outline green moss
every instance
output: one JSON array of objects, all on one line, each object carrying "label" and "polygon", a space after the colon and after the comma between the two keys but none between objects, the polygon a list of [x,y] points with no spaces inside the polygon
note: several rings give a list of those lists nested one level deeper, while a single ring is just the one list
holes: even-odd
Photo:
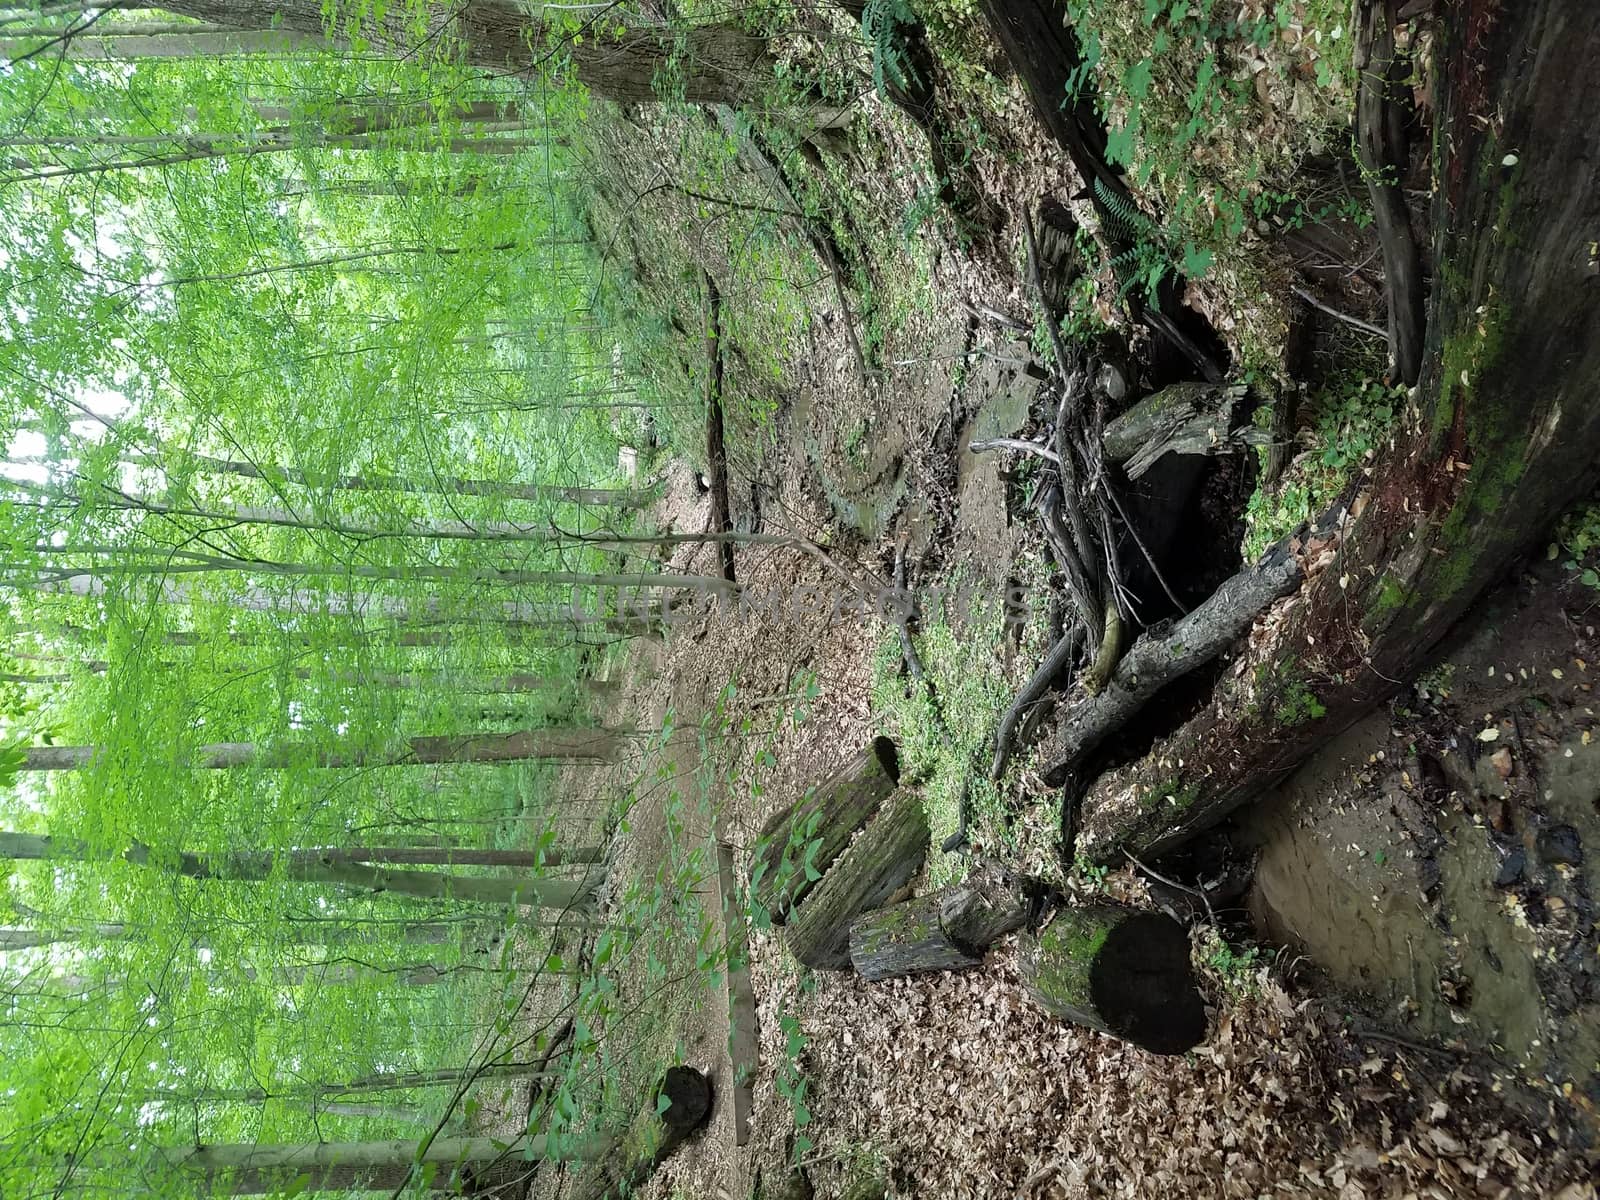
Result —
[{"label": "green moss", "polygon": [[1143,793],[1138,804],[1143,812],[1151,813],[1166,805],[1176,811],[1184,811],[1193,806],[1199,795],[1200,789],[1197,783],[1184,784],[1179,777],[1175,776],[1164,780],[1159,784]]},{"label": "green moss", "polygon": [[1379,581],[1377,593],[1368,608],[1369,616],[1380,617],[1402,609],[1408,603],[1410,592],[1402,584],[1391,575],[1387,574]]},{"label": "green moss", "polygon": [[1087,998],[1089,969],[1108,938],[1109,928],[1104,922],[1076,919],[1070,914],[1062,914],[1039,936],[1034,984],[1042,994],[1076,1007],[1082,1005]]}]

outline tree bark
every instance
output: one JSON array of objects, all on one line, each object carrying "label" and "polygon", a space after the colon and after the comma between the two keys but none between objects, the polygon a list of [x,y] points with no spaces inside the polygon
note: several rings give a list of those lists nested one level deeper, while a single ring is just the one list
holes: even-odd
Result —
[{"label": "tree bark", "polygon": [[767,909],[775,923],[783,924],[794,905],[812,889],[817,880],[829,867],[897,786],[899,771],[897,751],[889,738],[879,737],[804,798],[773,814],[762,828],[752,855],[751,890],[753,901]]},{"label": "tree bark", "polygon": [[1600,159],[1600,92],[1571,82],[1588,76],[1592,47],[1600,42],[1600,6],[1541,0],[1516,5],[1467,0],[1438,22],[1436,50],[1438,98],[1432,292],[1425,373],[1394,450],[1379,464],[1352,529],[1315,539],[1305,551],[1313,570],[1300,594],[1282,608],[1206,708],[1139,762],[1102,777],[1084,799],[1079,848],[1096,861],[1121,862],[1123,851],[1155,856],[1187,839],[1287,776],[1305,757],[1417,675],[1456,621],[1525,554],[1544,543],[1549,527],[1570,506],[1591,493],[1600,474],[1600,406],[1592,402],[1593,381],[1600,376],[1600,255],[1592,248],[1600,220],[1600,190],[1572,164]]},{"label": "tree bark", "polygon": [[[707,329],[705,341],[707,360],[706,403],[706,452],[710,486],[710,532],[725,536],[733,532],[729,494],[729,477],[723,415],[723,381],[724,373],[721,340],[721,298],[714,279],[705,271],[704,278],[707,294]],[[717,545],[721,575],[729,583],[736,582],[733,543],[724,539]]]},{"label": "tree bark", "polygon": [[[625,736],[612,729],[547,728],[496,733],[409,737],[400,749],[358,748],[341,751],[294,743],[271,747],[251,742],[202,744],[183,765],[199,769],[285,769],[301,766],[334,768],[532,761],[569,761],[599,763],[615,761]],[[29,746],[21,769],[31,771],[77,770],[90,766],[105,753],[101,746]]]},{"label": "tree bark", "polygon": [[1022,927],[1032,910],[1032,900],[1021,880],[984,863],[964,883],[863,915],[850,926],[850,959],[857,972],[869,982],[920,972],[960,969],[981,965],[988,948],[1001,937]]},{"label": "tree bark", "polygon": [[884,903],[917,873],[926,857],[930,835],[919,795],[902,790],[829,869],[819,886],[791,913],[785,929],[787,946],[798,961],[809,967],[844,969],[851,965],[850,946],[851,925],[859,915]]},{"label": "tree bark", "polygon": [[1031,995],[1040,1005],[1059,1017],[1112,1035],[1159,1054],[1181,1054],[1200,1042],[1207,1032],[1204,1005],[1193,978],[1187,934],[1181,925],[1166,915],[1107,906],[1062,909],[1037,937],[1024,936],[1021,960],[1022,975]]},{"label": "tree bark", "polygon": [[[569,55],[575,75],[595,94],[623,104],[656,101],[658,83],[691,103],[739,103],[758,97],[771,77],[771,61],[764,39],[733,24],[706,24],[671,28],[618,12],[613,22],[584,22],[580,35],[566,34],[553,49],[548,31],[511,0],[472,0],[457,6],[433,5],[427,12],[427,29],[419,33],[404,6],[375,18],[371,9],[362,10],[361,35],[371,44],[408,57],[435,44],[457,44],[464,63],[490,72],[524,76],[536,73],[544,64]],[[328,32],[321,0],[280,0],[264,5],[238,0],[167,0],[166,10],[206,21],[249,29],[277,28],[292,33],[324,38]],[[334,42],[343,41],[343,12],[334,22]]]},{"label": "tree bark", "polygon": [[328,884],[430,899],[447,899],[499,905],[533,905],[564,909],[588,909],[597,880],[555,880],[539,878],[501,878],[403,870],[350,862],[333,850],[298,856],[270,850],[244,850],[212,855],[180,851],[157,852],[137,841],[120,854],[101,851],[78,839],[0,832],[0,859],[93,862],[120,858],[134,865],[150,866],[195,879],[254,883],[270,879],[281,870],[284,877],[295,882]]}]

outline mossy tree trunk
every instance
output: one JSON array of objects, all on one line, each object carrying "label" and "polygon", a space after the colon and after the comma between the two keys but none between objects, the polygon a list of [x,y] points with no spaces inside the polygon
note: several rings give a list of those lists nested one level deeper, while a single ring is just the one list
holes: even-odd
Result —
[{"label": "mossy tree trunk", "polygon": [[1204,1007],[1190,966],[1188,937],[1181,925],[1163,914],[1105,906],[1062,909],[1037,937],[1024,937],[1021,962],[1024,979],[1032,996],[1041,1006],[1066,1020],[1116,1036],[1159,1054],[1181,1054],[1200,1042],[1207,1031]]},{"label": "mossy tree trunk", "polygon": [[791,914],[786,927],[786,942],[795,959],[813,968],[850,968],[850,928],[858,916],[886,902],[919,871],[926,857],[930,835],[920,797],[909,791],[899,791],[876,820],[841,854],[820,883]]},{"label": "mossy tree trunk", "polygon": [[768,910],[776,923],[782,924],[795,904],[809,892],[854,836],[870,820],[897,785],[899,771],[897,751],[892,741],[880,736],[799,801],[773,814],[762,828],[753,856],[751,890],[754,901]]},{"label": "mossy tree trunk", "polygon": [[1019,877],[1006,875],[987,865],[981,865],[967,882],[862,915],[850,926],[850,958],[857,972],[870,982],[914,973],[971,968],[981,964],[988,948],[1001,937],[1022,927],[1032,908],[1031,898]]},{"label": "mossy tree trunk", "polygon": [[1580,164],[1600,159],[1600,91],[1572,83],[1591,74],[1593,46],[1600,44],[1600,6],[1555,0],[1464,0],[1437,21],[1433,278],[1426,361],[1415,404],[1407,405],[1394,449],[1379,464],[1352,529],[1334,542],[1337,555],[1272,619],[1207,707],[1140,761],[1102,776],[1084,796],[1078,850],[1101,862],[1121,862],[1124,851],[1153,855],[1175,846],[1282,779],[1313,751],[1416,676],[1458,619],[1523,556],[1543,543],[1561,512],[1591,493],[1600,474],[1600,409],[1592,395],[1600,370],[1600,191]]}]

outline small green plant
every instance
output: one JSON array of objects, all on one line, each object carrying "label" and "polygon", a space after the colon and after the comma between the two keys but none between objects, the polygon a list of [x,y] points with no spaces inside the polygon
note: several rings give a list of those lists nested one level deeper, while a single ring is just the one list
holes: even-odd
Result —
[{"label": "small green plant", "polygon": [[[1310,453],[1296,457],[1274,487],[1259,487],[1247,503],[1244,554],[1250,561],[1259,558],[1268,548],[1330,504],[1344,488],[1353,471],[1359,470],[1389,441],[1403,403],[1404,389],[1388,387],[1372,376],[1358,376],[1344,386],[1327,387],[1309,399],[1306,409],[1317,416]],[[1259,450],[1265,462],[1266,450]]]},{"label": "small green plant", "polygon": [[905,59],[902,43],[902,28],[917,24],[918,18],[905,0],[868,0],[861,14],[862,30],[872,50],[874,88],[880,96],[885,96],[890,88],[903,89],[910,85],[914,69]]},{"label": "small green plant", "polygon": [[1109,868],[1105,865],[1092,862],[1080,854],[1075,857],[1073,871],[1074,875],[1085,882],[1091,891],[1100,891],[1104,889],[1105,881],[1109,873]]},{"label": "small green plant", "polygon": [[811,1122],[812,1114],[806,1102],[810,1081],[801,1070],[799,1059],[809,1040],[804,1033],[798,1017],[786,1011],[779,1010],[779,1028],[785,1039],[784,1055],[777,1065],[774,1082],[777,1093],[789,1104],[797,1132],[794,1140],[793,1157],[797,1163],[815,1144],[803,1131]]},{"label": "small green plant", "polygon": [[1600,503],[1589,503],[1569,513],[1558,526],[1555,540],[1548,549],[1550,560],[1563,559],[1563,566],[1567,571],[1577,573],[1580,580],[1587,587],[1600,590],[1600,575],[1593,552],[1600,546]]},{"label": "small green plant", "polygon": [[1312,691],[1302,683],[1297,681],[1291,684],[1282,700],[1274,711],[1274,716],[1279,724],[1288,726],[1299,725],[1326,715],[1327,709]]}]

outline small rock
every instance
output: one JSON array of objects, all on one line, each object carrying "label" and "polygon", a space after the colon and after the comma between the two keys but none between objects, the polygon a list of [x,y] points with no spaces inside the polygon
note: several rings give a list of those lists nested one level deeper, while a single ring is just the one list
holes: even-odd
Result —
[{"label": "small rock", "polygon": [[1503,780],[1508,780],[1512,774],[1513,766],[1511,751],[1507,748],[1501,748],[1490,756],[1490,761],[1499,776]]},{"label": "small rock", "polygon": [[1584,861],[1580,835],[1572,825],[1558,825],[1544,830],[1539,834],[1537,843],[1540,856],[1547,864],[1578,866]]},{"label": "small rock", "polygon": [[1503,859],[1493,882],[1495,887],[1503,889],[1513,887],[1522,880],[1526,865],[1526,855],[1524,850],[1519,848],[1512,851]]}]

